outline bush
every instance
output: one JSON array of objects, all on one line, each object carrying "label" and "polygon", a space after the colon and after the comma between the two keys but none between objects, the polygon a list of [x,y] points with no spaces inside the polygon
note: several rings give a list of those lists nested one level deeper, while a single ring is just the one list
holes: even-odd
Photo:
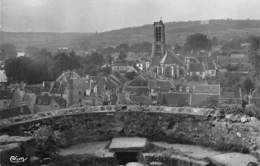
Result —
[{"label": "bush", "polygon": [[40,157],[49,157],[53,155],[56,152],[57,148],[55,141],[53,137],[54,132],[53,131],[50,127],[46,126],[43,126],[34,132],[33,137],[35,138],[37,145],[38,152],[37,150],[36,154]]},{"label": "bush", "polygon": [[245,114],[249,115],[247,116],[255,117],[259,119],[260,117],[260,111],[254,104],[250,104],[246,106],[245,110]]}]

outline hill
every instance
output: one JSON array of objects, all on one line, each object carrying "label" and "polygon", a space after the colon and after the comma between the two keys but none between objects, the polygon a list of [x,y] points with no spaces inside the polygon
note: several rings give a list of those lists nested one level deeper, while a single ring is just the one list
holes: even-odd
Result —
[{"label": "hill", "polygon": [[[123,43],[129,43],[127,44],[137,43],[145,41],[152,42],[153,34],[153,28],[152,24],[138,27],[133,27],[110,31],[102,33],[93,34],[81,33],[36,33],[14,32],[0,32],[0,43],[11,43],[15,44],[18,48],[23,49],[28,46],[34,46],[42,48],[56,49],[58,47],[70,47],[74,49],[86,49],[95,47],[117,45]],[[211,37],[215,36],[219,39],[224,40],[229,40],[233,38],[242,37],[246,37],[252,35],[260,36],[260,20],[233,20],[229,19],[227,20],[211,20],[207,22],[196,21],[178,22],[170,22],[166,23],[166,32],[167,44],[172,45],[176,43],[183,44],[187,36],[194,33],[205,33]]]}]

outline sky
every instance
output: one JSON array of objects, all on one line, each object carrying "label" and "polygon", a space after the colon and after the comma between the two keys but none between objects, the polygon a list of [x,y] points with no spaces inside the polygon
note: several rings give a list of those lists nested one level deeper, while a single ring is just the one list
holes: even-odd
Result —
[{"label": "sky", "polygon": [[260,4],[260,0],[0,0],[0,16],[0,26],[4,31],[43,32],[100,32],[127,27],[138,26],[152,23],[162,18],[164,22],[196,20],[221,19],[225,19],[229,18],[234,19],[260,19],[260,12],[259,8]]}]

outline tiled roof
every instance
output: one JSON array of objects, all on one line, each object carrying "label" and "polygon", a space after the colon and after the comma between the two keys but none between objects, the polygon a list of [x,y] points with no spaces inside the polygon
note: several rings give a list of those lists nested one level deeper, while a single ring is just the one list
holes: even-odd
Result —
[{"label": "tiled roof", "polygon": [[180,66],[184,66],[184,62],[178,57],[175,55],[171,53],[166,52],[162,59],[161,58],[160,64],[175,64]]},{"label": "tiled roof", "polygon": [[46,95],[42,96],[37,96],[36,100],[36,104],[39,105],[50,105],[51,101],[53,100],[58,104],[59,104],[60,107],[66,107],[66,100],[61,97],[57,96],[51,96]]},{"label": "tiled roof", "polygon": [[194,72],[201,72],[205,71],[205,69],[202,63],[190,63],[189,66],[189,71]]},{"label": "tiled roof", "polygon": [[167,80],[157,80],[151,84],[151,88],[155,89],[161,92],[169,92],[171,90],[175,89],[175,86],[171,81]]},{"label": "tiled roof", "polygon": [[47,95],[43,95],[45,96],[37,96],[36,99],[36,104],[39,105],[50,105],[51,101],[51,97]]},{"label": "tiled roof", "polygon": [[67,103],[66,100],[61,97],[57,96],[52,97],[53,100],[58,104],[59,104],[60,107],[65,108]]},{"label": "tiled roof", "polygon": [[54,94],[64,94],[66,85],[64,84],[66,83],[56,82],[55,82],[51,90],[51,93]]},{"label": "tiled roof", "polygon": [[189,94],[187,93],[179,93],[173,92],[175,93],[161,93],[159,94],[158,103],[162,105],[174,106],[178,107],[187,106],[189,105]]},{"label": "tiled roof", "polygon": [[129,82],[128,86],[148,86],[148,80],[144,77],[146,76],[140,75],[138,76],[133,80],[130,82]]},{"label": "tiled roof", "polygon": [[141,95],[132,95],[130,96],[130,100],[131,100],[133,104],[138,104],[151,105],[152,103],[152,101],[150,97]]},{"label": "tiled roof", "polygon": [[64,82],[65,81],[66,82],[70,79],[77,79],[81,77],[75,72],[73,71],[65,71],[67,72],[63,72],[56,80],[59,82],[63,81]]},{"label": "tiled roof", "polygon": [[193,93],[201,93],[212,94],[216,94],[216,95],[220,94],[220,85],[218,84],[195,84],[197,85],[193,85],[192,90],[193,88]]},{"label": "tiled roof", "polygon": [[18,107],[2,110],[1,112],[0,119],[8,118],[17,116],[22,115],[32,114],[31,113],[31,112],[29,108],[27,107],[29,106],[20,106],[22,107]]},{"label": "tiled roof", "polygon": [[44,87],[43,84],[36,84],[30,85],[26,85],[25,89],[30,92],[37,94],[41,93],[42,92],[50,92],[52,88],[52,82],[47,82],[49,81],[45,82],[44,83]]},{"label": "tiled roof", "polygon": [[162,58],[162,56],[154,56],[152,57],[151,66],[159,66],[160,64],[160,62]]}]

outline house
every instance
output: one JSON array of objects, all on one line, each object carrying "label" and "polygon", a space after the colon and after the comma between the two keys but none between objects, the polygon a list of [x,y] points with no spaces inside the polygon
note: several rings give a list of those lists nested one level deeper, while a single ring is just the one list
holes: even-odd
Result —
[{"label": "house", "polygon": [[[217,104],[219,99],[221,90],[220,85],[221,84],[193,84],[192,86],[191,84],[192,91],[190,99],[190,105],[193,106],[204,106],[210,104]],[[214,102],[216,103],[211,103]]]},{"label": "house", "polygon": [[71,71],[67,71],[57,78],[52,87],[50,91],[50,94],[54,96],[59,96],[65,99],[66,100],[68,105],[79,104],[83,102],[86,97],[97,91],[95,84],[95,80],[92,79],[92,77],[81,78],[77,73]]},{"label": "house", "polygon": [[176,88],[173,82],[169,80],[153,80],[155,81],[150,81],[151,97],[153,104],[157,104],[159,94],[162,93],[166,93],[175,91]]},{"label": "house", "polygon": [[135,67],[127,63],[121,62],[115,62],[117,63],[113,63],[112,66],[112,71],[115,72],[113,71],[124,72],[136,72],[137,74],[137,71]]},{"label": "house", "polygon": [[57,96],[50,96],[47,94],[46,94],[42,96],[37,96],[36,98],[35,107],[34,105],[34,110],[35,112],[39,112],[55,110],[63,108],[65,108],[67,104],[66,100],[61,97]]},{"label": "house", "polygon": [[133,80],[127,83],[126,84],[124,90],[125,91],[126,91],[132,95],[143,95],[148,96],[150,92],[149,84],[148,79],[143,75],[141,74],[138,76]]},{"label": "house", "polygon": [[146,75],[145,74],[141,74],[138,76],[133,80],[129,82],[127,82],[124,86],[123,92],[124,92],[128,99],[130,99],[131,103],[134,104],[148,104],[148,105],[152,104],[152,101],[150,97],[150,87],[149,82],[150,78]]},{"label": "house", "polygon": [[11,102],[12,96],[12,94],[10,90],[0,90],[0,110],[6,109],[9,108]]},{"label": "house", "polygon": [[212,77],[210,78],[215,77],[216,77],[217,73],[217,67],[215,63],[213,62],[214,63],[210,62],[212,63],[208,63],[206,67],[205,75],[208,77]]},{"label": "house", "polygon": [[159,93],[158,99],[158,103],[159,105],[163,105],[175,107],[180,107],[189,106],[190,100],[189,102],[190,98],[190,97],[189,93],[173,92],[170,92],[166,93]]},{"label": "house", "polygon": [[29,106],[23,105],[22,106],[10,108],[5,109],[0,111],[0,119],[12,118],[13,117],[18,116],[31,114],[31,112],[29,108],[27,107]]},{"label": "house", "polygon": [[158,104],[163,105],[180,107],[187,106],[195,106],[193,107],[199,106],[197,107],[212,105],[217,105],[220,94],[220,85],[216,84],[216,85],[203,84],[199,83],[195,84],[193,83],[189,83],[191,84],[184,85],[180,85],[176,86],[176,91],[172,92],[165,92],[159,93],[158,102]]},{"label": "house", "polygon": [[230,64],[236,65],[241,64],[248,63],[249,61],[248,55],[244,53],[236,52],[234,52],[230,54]]},{"label": "house", "polygon": [[230,64],[230,56],[225,54],[220,54],[216,56],[216,60],[217,58],[216,63],[217,65],[223,67],[225,67]]},{"label": "house", "polygon": [[201,63],[190,63],[188,66],[187,72],[187,76],[191,78],[193,78],[198,77],[196,78],[200,80],[205,79],[206,73],[205,66]]},{"label": "house", "polygon": [[24,105],[28,106],[28,107],[31,111],[32,113],[34,110],[34,106],[36,102],[36,99],[37,95],[33,93],[24,92],[26,93],[24,94],[22,100]]},{"label": "house", "polygon": [[43,81],[43,83],[42,84],[38,84],[26,85],[25,87],[25,91],[29,93],[33,93],[39,95],[44,95],[46,93],[50,94],[50,92],[54,84],[54,82],[48,81]]}]

